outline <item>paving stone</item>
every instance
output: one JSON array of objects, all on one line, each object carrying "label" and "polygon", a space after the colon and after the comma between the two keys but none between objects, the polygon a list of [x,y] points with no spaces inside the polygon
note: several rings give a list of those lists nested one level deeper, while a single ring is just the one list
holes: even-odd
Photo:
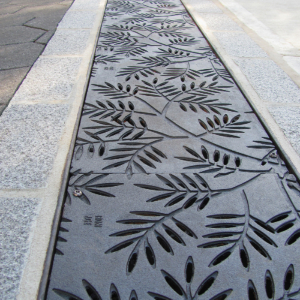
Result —
[{"label": "paving stone", "polygon": [[239,57],[267,57],[267,54],[249,37],[246,33],[238,32],[214,32],[214,34],[217,38],[224,49],[229,55]]},{"label": "paving stone", "polygon": [[81,0],[74,2],[74,3],[70,9],[73,10],[86,10],[97,9],[99,6],[99,1],[95,0]]},{"label": "paving stone", "polygon": [[16,13],[12,14],[8,14],[0,15],[0,28],[14,26],[21,26],[28,21],[35,17],[35,14],[31,11],[29,11],[26,13],[23,12],[23,9],[22,9]]},{"label": "paving stone", "polygon": [[96,12],[86,11],[79,11],[69,10],[66,14],[63,19],[60,23],[58,27],[59,29],[68,28],[77,28],[81,29],[88,28],[92,28],[93,26],[96,15]]},{"label": "paving stone", "polygon": [[24,68],[13,69],[9,70],[0,71],[0,80],[1,84],[0,95],[0,104],[7,104],[8,102],[12,97],[19,85],[20,84],[27,73],[29,69],[28,67],[24,67]]},{"label": "paving stone", "polygon": [[23,26],[15,26],[11,27],[8,27],[0,29],[0,46],[4,45],[33,42],[43,34],[44,34],[44,31],[39,29],[30,28]]},{"label": "paving stone", "polygon": [[10,5],[8,6],[1,6],[0,15],[8,14],[12,14],[18,11],[24,7],[22,6],[14,5]]},{"label": "paving stone", "polygon": [[263,100],[272,102],[281,103],[300,103],[300,97],[299,88],[281,68],[276,65],[273,61],[269,60],[247,59],[240,59],[238,58],[234,60],[241,69],[244,74],[245,74],[256,91]]},{"label": "paving stone", "polygon": [[17,44],[2,46],[0,46],[0,70],[3,70],[15,68],[29,67],[33,64],[44,49],[44,45],[37,44],[33,43],[25,43],[23,44]]},{"label": "paving stone", "polygon": [[46,55],[78,55],[83,54],[87,46],[88,39],[90,35],[90,30],[70,30],[66,29],[64,30],[57,30],[55,35],[49,42],[43,54]]},{"label": "paving stone", "polygon": [[7,300],[16,299],[17,294],[22,273],[26,260],[30,245],[30,233],[32,229],[37,212],[39,203],[38,199],[30,198],[0,198],[0,226],[1,228],[0,243],[1,258],[0,263],[0,299]]},{"label": "paving stone", "polygon": [[222,14],[209,14],[201,13],[200,15],[204,20],[207,24],[210,29],[213,30],[221,30],[238,31],[242,31],[242,28],[237,25],[231,18],[226,15]]},{"label": "paving stone", "polygon": [[37,104],[39,105],[13,105],[7,108],[2,115],[0,121],[0,132],[1,138],[0,146],[1,150],[0,159],[0,188],[4,189],[6,188],[13,189],[40,188],[46,186],[49,173],[56,154],[58,142],[60,138],[68,110],[68,106],[63,104],[57,105]]},{"label": "paving stone", "polygon": [[[54,258],[46,298],[51,300],[66,299],[111,299],[202,300],[247,299],[271,299],[296,298],[300,295],[299,257],[300,223],[300,186],[294,175],[289,173],[274,144],[231,77],[191,19],[179,0],[167,2],[117,2],[109,0],[94,57],[93,66],[74,148],[65,200],[62,206],[62,217],[57,235]],[[224,19],[213,17],[214,25],[237,28]]]},{"label": "paving stone", "polygon": [[54,5],[41,6],[37,8],[39,9],[34,11],[35,17],[35,18],[25,23],[28,26],[39,28],[47,30],[52,30],[56,28],[58,23],[60,22],[66,11],[68,7],[64,6],[60,4],[52,4]]},{"label": "paving stone", "polygon": [[190,1],[189,3],[193,8],[196,12],[207,13],[223,13],[223,11],[216,5],[211,1],[207,0],[201,1],[193,0],[195,1]]},{"label": "paving stone", "polygon": [[294,148],[298,153],[300,156],[300,142],[299,138],[300,118],[300,108],[298,107],[269,107],[268,109],[273,116],[275,120],[283,131],[288,140],[289,140]]},{"label": "paving stone", "polygon": [[14,103],[25,101],[43,102],[47,102],[55,100],[60,101],[68,100],[76,79],[79,64],[81,63],[81,58],[50,58],[40,57],[33,67],[14,97]]}]

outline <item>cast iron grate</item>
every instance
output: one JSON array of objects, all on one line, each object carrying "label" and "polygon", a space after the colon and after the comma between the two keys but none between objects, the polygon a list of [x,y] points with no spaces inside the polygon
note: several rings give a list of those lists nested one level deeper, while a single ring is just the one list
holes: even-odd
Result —
[{"label": "cast iron grate", "polygon": [[108,0],[76,142],[70,173],[70,177],[57,242],[47,299],[128,299],[132,300],[145,299],[167,300],[174,299],[300,299],[299,239],[300,235],[300,187],[294,175],[290,174],[271,140],[233,80],[190,17],[179,0],[169,1],[132,0],[128,1]]}]

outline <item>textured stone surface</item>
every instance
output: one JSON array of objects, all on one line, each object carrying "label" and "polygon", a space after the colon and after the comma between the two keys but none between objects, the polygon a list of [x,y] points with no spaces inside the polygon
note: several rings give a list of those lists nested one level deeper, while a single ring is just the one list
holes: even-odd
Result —
[{"label": "textured stone surface", "polygon": [[34,224],[35,217],[37,213],[38,203],[38,199],[24,198],[0,198],[0,251],[1,255],[0,266],[0,298],[3,300],[11,300],[16,298],[20,281],[30,244],[30,233]]},{"label": "textured stone surface", "polygon": [[226,15],[222,14],[209,14],[201,13],[200,15],[204,20],[210,28],[212,30],[221,30],[238,31],[242,31],[242,28],[237,25],[233,20]]},{"label": "textured stone surface", "polygon": [[270,107],[269,110],[270,112],[273,116],[275,120],[283,131],[285,135],[299,155],[300,155],[300,140],[299,136],[300,120],[300,108],[298,107]]},{"label": "textured stone surface", "polygon": [[29,69],[28,67],[23,67],[25,68],[12,69],[10,70],[0,71],[0,80],[1,84],[0,95],[0,104],[5,104],[10,100],[14,93],[16,89],[22,81]]},{"label": "textured stone surface", "polygon": [[266,101],[281,103],[300,103],[300,90],[298,86],[293,82],[287,74],[272,61],[268,60],[235,59],[233,60],[238,64],[242,71],[247,77],[254,88],[262,99]]},{"label": "textured stone surface", "polygon": [[31,70],[30,74],[27,76],[22,85],[15,95],[14,100],[16,102],[24,101],[47,102],[54,100],[67,100],[74,85],[78,70],[78,67],[81,61],[81,58],[48,58],[40,57]]},{"label": "textured stone surface", "polygon": [[299,256],[296,250],[299,246],[300,234],[300,186],[293,175],[289,173],[275,146],[231,77],[191,19],[179,0],[170,2],[160,1],[138,2],[109,0],[95,53],[94,61],[73,154],[68,185],[59,229],[47,295],[47,300],[70,299],[108,299],[205,300],[248,299],[270,299],[295,298],[300,296]]},{"label": "textured stone surface", "polygon": [[57,151],[58,143],[61,136],[68,109],[68,105],[51,105],[41,104],[39,105],[14,105],[7,108],[2,115],[0,119],[0,188],[20,189],[25,188],[36,188],[45,187],[50,170]]},{"label": "textured stone surface", "polygon": [[44,32],[43,30],[25,27],[26,26],[13,26],[9,28],[4,28],[0,29],[0,45],[16,44],[21,43],[32,42],[34,41],[41,36]]},{"label": "textured stone surface", "polygon": [[33,43],[27,43],[25,44],[16,44],[10,45],[0,46],[0,70],[5,70],[9,69],[26,67],[30,66],[35,62],[37,58],[41,53],[45,46],[39,44]]},{"label": "textured stone surface", "polygon": [[49,42],[43,54],[46,55],[78,55],[83,54],[87,46],[87,42],[90,34],[90,30],[70,30],[66,29],[64,30],[60,30],[56,31],[56,33]]},{"label": "textured stone surface", "polygon": [[78,1],[77,1],[72,5],[71,10],[86,10],[97,9],[99,6],[99,2],[96,0],[80,0]]},{"label": "textured stone surface", "polygon": [[92,28],[95,19],[96,13],[97,12],[87,11],[79,11],[69,10],[66,14],[64,18],[60,23],[58,28],[62,29],[63,28],[83,28],[81,29],[88,28]]},{"label": "textured stone surface", "polygon": [[211,1],[207,0],[201,1],[194,0],[190,2],[190,6],[191,4],[193,8],[196,12],[207,13],[223,13],[221,9]]},{"label": "textured stone surface", "polygon": [[226,52],[231,56],[242,57],[267,57],[267,54],[249,37],[246,33],[240,32],[214,32],[214,34],[217,38]]}]

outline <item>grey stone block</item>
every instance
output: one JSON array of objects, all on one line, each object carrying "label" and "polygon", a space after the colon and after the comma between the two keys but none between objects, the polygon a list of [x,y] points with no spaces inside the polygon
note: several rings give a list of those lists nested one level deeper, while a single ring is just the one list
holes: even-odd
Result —
[{"label": "grey stone block", "polygon": [[0,45],[4,45],[21,43],[32,42],[34,41],[41,36],[44,32],[43,30],[31,28],[23,26],[13,26],[11,27],[7,27],[0,29]]},{"label": "grey stone block", "polygon": [[29,69],[28,67],[24,67],[24,68],[15,69],[0,71],[0,80],[1,84],[0,95],[0,104],[5,104],[9,101],[27,73]]},{"label": "grey stone block", "polygon": [[217,38],[224,49],[230,56],[245,57],[267,57],[267,54],[249,37],[246,33],[240,32],[214,32],[214,34]]},{"label": "grey stone block", "polygon": [[212,1],[206,0],[201,1],[195,0],[191,1],[189,1],[189,3],[193,8],[196,12],[207,13],[223,13],[222,10],[217,7]]},{"label": "grey stone block", "polygon": [[47,183],[47,179],[57,150],[57,145],[60,138],[68,110],[68,105],[51,105],[41,104],[39,105],[14,105],[7,108],[2,115],[0,121],[0,188],[4,189],[7,188],[13,189],[36,188],[45,187]]},{"label": "grey stone block", "polygon": [[38,57],[44,48],[44,45],[37,44],[33,43],[26,43],[22,44],[16,44],[12,45],[0,46],[0,70],[3,70],[15,68],[27,67],[32,65]]},{"label": "grey stone block", "polygon": [[93,26],[96,15],[96,12],[86,11],[75,11],[71,10],[66,13],[66,14],[63,19],[60,23],[58,27],[58,28],[62,29],[63,28],[92,28]]},{"label": "grey stone block", "polygon": [[226,15],[222,14],[207,14],[201,13],[200,15],[204,20],[210,28],[212,30],[220,30],[238,31],[242,31],[242,28],[237,25],[233,20]]},{"label": "grey stone block", "polygon": [[34,65],[20,88],[15,95],[14,99],[14,103],[22,101],[47,102],[55,100],[62,101],[68,99],[74,84],[78,72],[78,68],[82,58],[47,58],[41,57]]},{"label": "grey stone block", "polygon": [[277,66],[274,62],[270,60],[254,59],[240,59],[238,58],[234,60],[239,66],[244,74],[245,74],[256,91],[263,100],[266,101],[281,103],[300,103],[300,92],[299,88],[281,68]]},{"label": "grey stone block", "polygon": [[23,269],[26,261],[26,257],[30,246],[30,232],[36,216],[38,204],[38,200],[33,198],[0,198],[0,226],[1,230],[0,241],[1,256],[0,265],[0,298],[3,300],[11,300],[16,298]]},{"label": "grey stone block", "polygon": [[95,9],[99,7],[99,1],[97,0],[76,0],[72,5],[70,9],[73,10],[86,10]]},{"label": "grey stone block", "polygon": [[269,107],[268,109],[273,116],[275,120],[280,127],[283,131],[285,135],[299,155],[300,155],[300,136],[299,132],[300,124],[300,108],[298,107]]},{"label": "grey stone block", "polygon": [[87,46],[88,39],[90,35],[90,30],[65,30],[57,30],[55,35],[53,37],[49,42],[43,54],[46,55],[78,55],[83,54]]}]

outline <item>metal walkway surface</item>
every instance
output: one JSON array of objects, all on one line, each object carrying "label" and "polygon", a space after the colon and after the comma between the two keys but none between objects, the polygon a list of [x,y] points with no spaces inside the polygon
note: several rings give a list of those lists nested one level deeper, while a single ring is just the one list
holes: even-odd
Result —
[{"label": "metal walkway surface", "polygon": [[183,299],[300,299],[299,249],[300,225],[300,187],[294,175],[290,174],[274,145],[241,92],[179,0],[173,1],[116,1],[109,0],[106,8],[71,165],[70,175],[49,283],[47,299],[131,299],[154,299],[158,300]]}]

